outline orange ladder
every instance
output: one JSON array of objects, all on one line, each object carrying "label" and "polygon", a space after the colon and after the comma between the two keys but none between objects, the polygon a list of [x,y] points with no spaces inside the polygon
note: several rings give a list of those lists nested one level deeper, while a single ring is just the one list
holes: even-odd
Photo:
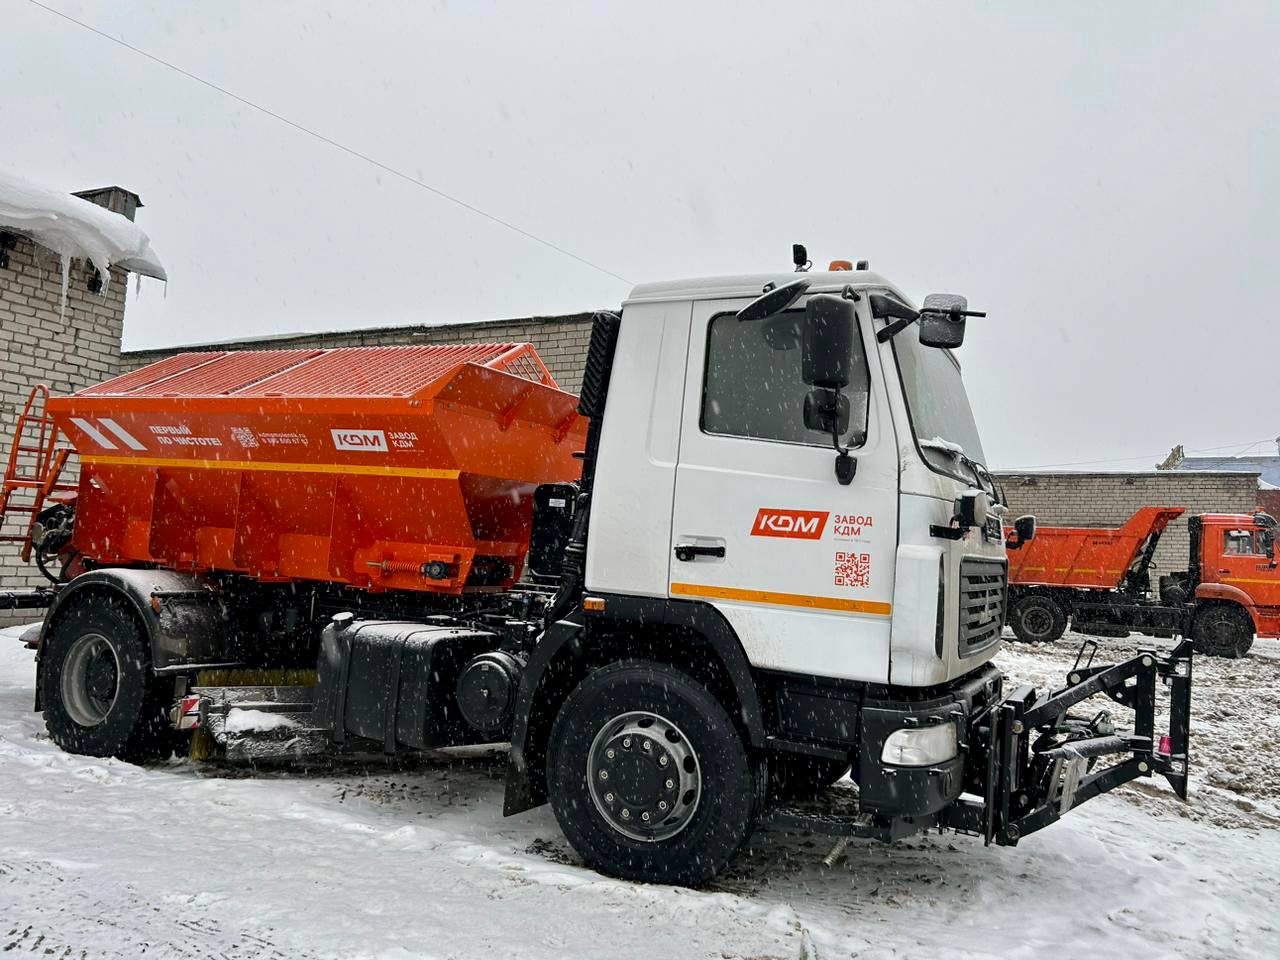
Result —
[{"label": "orange ladder", "polygon": [[[22,546],[21,556],[25,563],[31,559],[33,529],[39,515],[48,502],[67,502],[77,490],[76,484],[58,482],[72,450],[58,444],[58,433],[52,419],[45,411],[50,392],[46,385],[38,384],[33,389],[17,421],[3,479],[0,483],[0,542],[19,542]],[[5,533],[5,523],[12,518],[18,521],[19,533]]]}]

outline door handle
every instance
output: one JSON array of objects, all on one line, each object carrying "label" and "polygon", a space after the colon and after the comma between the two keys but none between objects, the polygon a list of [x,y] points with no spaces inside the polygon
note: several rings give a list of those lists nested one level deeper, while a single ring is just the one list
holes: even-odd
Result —
[{"label": "door handle", "polygon": [[1226,574],[1231,572],[1229,568],[1219,568],[1217,572],[1220,574]]},{"label": "door handle", "polygon": [[674,548],[676,559],[683,562],[691,561],[697,557],[702,556],[718,558],[725,558],[726,550],[724,546],[704,546],[692,544],[677,544]]}]

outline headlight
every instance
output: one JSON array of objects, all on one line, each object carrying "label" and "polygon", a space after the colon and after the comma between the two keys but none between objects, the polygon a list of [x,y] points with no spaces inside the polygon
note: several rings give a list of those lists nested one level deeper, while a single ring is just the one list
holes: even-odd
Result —
[{"label": "headlight", "polygon": [[925,727],[901,729],[894,732],[885,740],[881,760],[885,764],[911,766],[925,766],[943,762],[956,757],[959,751],[956,725],[952,722]]}]

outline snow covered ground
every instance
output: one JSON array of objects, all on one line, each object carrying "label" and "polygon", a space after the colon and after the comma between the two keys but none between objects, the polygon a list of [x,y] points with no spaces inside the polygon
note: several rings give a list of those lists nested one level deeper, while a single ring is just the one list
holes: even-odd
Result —
[{"label": "snow covered ground", "polygon": [[[289,771],[198,765],[181,759],[145,768],[64,754],[47,741],[40,717],[32,712],[32,656],[9,630],[0,631],[0,953],[61,958],[387,958],[452,957],[769,958],[1013,958],[1047,956],[1221,958],[1280,957],[1278,764],[1280,644],[1261,641],[1246,662],[1198,660],[1192,804],[1185,807],[1152,780],[1099,799],[1013,849],[986,848],[971,838],[931,835],[888,846],[858,842],[834,869],[821,866],[826,842],[764,833],[718,885],[703,892],[609,881],[576,865],[547,808],[504,820],[500,813],[502,758],[497,751],[471,751],[393,764],[353,761]],[[1017,678],[1058,679],[1071,658],[1066,641],[1049,649],[1013,647],[1000,657]],[[1130,641],[1104,641],[1103,655],[1123,655]]]}]

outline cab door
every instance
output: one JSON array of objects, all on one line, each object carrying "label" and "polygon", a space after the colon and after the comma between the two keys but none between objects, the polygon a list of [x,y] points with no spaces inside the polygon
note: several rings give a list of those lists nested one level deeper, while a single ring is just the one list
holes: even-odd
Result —
[{"label": "cab door", "polygon": [[1208,527],[1208,535],[1215,538],[1218,556],[1212,560],[1217,580],[1237,587],[1249,595],[1255,605],[1261,608],[1280,608],[1280,577],[1277,570],[1272,567],[1264,531],[1251,527]]},{"label": "cab door", "polygon": [[857,461],[856,475],[848,486],[837,482],[832,438],[805,430],[802,411],[807,388],[801,378],[800,322],[804,311],[794,309],[763,321],[739,322],[734,313],[745,303],[720,301],[694,304],[675,486],[670,561],[670,598],[712,604],[730,622],[754,667],[885,683],[888,676],[896,535],[898,479],[896,445],[877,354],[867,335],[871,321],[861,309],[852,365],[850,428],[844,439]]}]

